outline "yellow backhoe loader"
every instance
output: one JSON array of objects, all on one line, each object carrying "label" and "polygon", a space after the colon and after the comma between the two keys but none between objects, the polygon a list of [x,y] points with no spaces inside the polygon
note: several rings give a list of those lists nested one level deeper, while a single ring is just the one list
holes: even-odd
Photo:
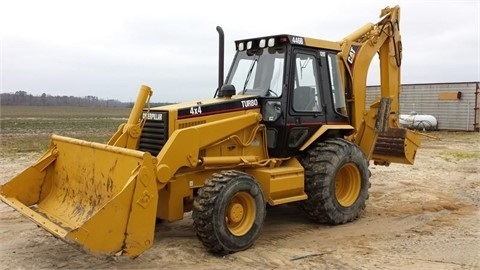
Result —
[{"label": "yellow backhoe loader", "polygon": [[[122,124],[106,145],[56,135],[52,135],[50,148],[37,162],[0,187],[0,199],[57,237],[95,254],[137,256],[153,245],[155,220],[174,221],[183,219],[186,212],[192,211],[193,226],[196,234],[208,251],[219,255],[248,249],[258,237],[266,214],[266,205],[296,204],[310,218],[318,223],[341,224],[357,219],[365,208],[370,182],[369,162],[384,165],[392,163],[413,164],[420,141],[416,134],[400,127],[398,122],[402,46],[399,28],[399,6],[383,8],[377,22],[364,25],[340,41],[336,42],[285,34],[239,40],[235,42],[236,53],[225,80],[223,73],[224,33],[219,26],[219,74],[217,90],[213,98],[153,108],[148,106],[152,91],[148,86],[142,86],[127,122]],[[381,77],[381,96],[372,104],[366,105],[366,84],[368,68],[375,54],[379,56]]]}]

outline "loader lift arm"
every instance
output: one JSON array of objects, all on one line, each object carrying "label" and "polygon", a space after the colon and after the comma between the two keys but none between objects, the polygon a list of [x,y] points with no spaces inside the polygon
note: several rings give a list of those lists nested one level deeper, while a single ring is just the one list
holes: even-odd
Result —
[{"label": "loader lift arm", "polygon": [[[238,116],[200,125],[174,131],[164,147],[157,156],[158,161],[158,165],[156,170],[157,180],[160,185],[159,190],[166,184],[181,167],[195,167],[200,163],[198,154],[201,148],[205,147],[241,130],[253,125],[258,124],[262,117],[260,113],[248,112],[248,113]],[[212,130],[222,130],[221,133],[212,132]],[[204,134],[210,134],[207,136]]]},{"label": "loader lift arm", "polygon": [[125,148],[132,149],[136,149],[138,144],[138,140],[140,136],[143,124],[145,120],[142,120],[141,117],[144,105],[149,103],[150,98],[153,93],[150,87],[142,85],[137,96],[137,98],[131,111],[127,122],[120,125],[114,135],[110,139],[107,144],[110,145]]},{"label": "loader lift arm", "polygon": [[[220,140],[226,136],[237,132],[249,126],[259,123],[262,118],[260,113],[250,112],[246,114],[201,125],[177,130],[173,132],[163,149],[157,156],[157,162],[156,175],[158,183],[158,189],[162,189],[165,185],[181,167],[196,167],[199,163],[199,159],[198,154],[200,149]],[[112,137],[107,144],[119,147],[131,149],[136,149],[143,124],[141,116],[145,104],[147,104],[152,94],[151,88],[145,85],[142,85],[138,94],[136,101],[128,119],[127,123],[120,125],[117,131]],[[211,132],[212,128],[223,131],[220,133]],[[210,134],[206,137],[202,134]],[[233,122],[237,123],[234,125],[230,124]]]}]

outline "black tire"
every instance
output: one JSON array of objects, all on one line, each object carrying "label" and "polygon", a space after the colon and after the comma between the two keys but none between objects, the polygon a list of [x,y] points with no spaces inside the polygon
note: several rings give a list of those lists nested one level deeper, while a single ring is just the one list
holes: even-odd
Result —
[{"label": "black tire", "polygon": [[335,225],[352,221],[358,218],[364,209],[368,197],[369,179],[370,173],[368,167],[368,161],[362,151],[354,144],[346,140],[338,138],[334,138],[318,143],[305,152],[301,162],[305,169],[305,191],[308,195],[308,199],[299,203],[300,208],[304,211],[309,218],[316,222]]},{"label": "black tire", "polygon": [[251,246],[258,237],[264,221],[266,212],[266,208],[264,196],[260,185],[248,174],[238,171],[221,171],[223,172],[213,174],[211,178],[207,180],[204,186],[198,190],[198,195],[194,201],[192,217],[194,229],[198,238],[210,252],[222,255],[247,249]]}]

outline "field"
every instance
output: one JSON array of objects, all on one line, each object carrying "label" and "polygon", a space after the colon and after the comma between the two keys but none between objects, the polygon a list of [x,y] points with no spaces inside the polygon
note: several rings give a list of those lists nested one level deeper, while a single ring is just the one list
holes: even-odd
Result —
[{"label": "field", "polygon": [[128,118],[130,110],[129,108],[103,108],[81,107],[63,107],[45,106],[41,107],[33,106],[0,106],[1,151],[0,155],[14,155],[20,153],[37,152],[47,149],[51,134],[55,134],[98,142],[105,143],[116,130],[118,126]]},{"label": "field", "polygon": [[[251,249],[222,257],[214,256],[206,252],[193,231],[191,213],[186,213],[183,220],[171,223],[158,223],[153,247],[134,260],[125,258],[92,256],[56,238],[5,204],[0,202],[0,269],[129,269],[314,269],[480,269],[480,133],[448,132],[429,132],[428,137],[424,137],[414,166],[393,164],[388,167],[370,165],[372,171],[370,194],[366,209],[361,218],[351,223],[339,226],[327,226],[312,223],[290,205],[268,208],[266,221],[260,237]],[[4,183],[33,163],[48,146],[49,136],[53,133],[100,142],[105,142],[121,122],[128,117],[129,109],[55,108],[1,107],[1,118],[0,183]]]}]

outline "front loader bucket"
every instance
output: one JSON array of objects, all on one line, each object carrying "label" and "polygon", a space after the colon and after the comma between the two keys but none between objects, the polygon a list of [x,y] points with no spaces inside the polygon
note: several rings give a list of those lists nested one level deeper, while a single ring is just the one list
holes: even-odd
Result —
[{"label": "front loader bucket", "polygon": [[420,138],[413,132],[404,128],[388,128],[387,132],[379,133],[377,139],[373,152],[372,159],[378,164],[400,163],[404,164],[413,164],[415,159],[416,152],[420,144]]},{"label": "front loader bucket", "polygon": [[20,212],[54,235],[70,243],[76,244],[94,254],[137,256],[152,245],[158,197],[154,167],[154,160],[149,153],[143,152],[53,135],[50,149],[33,165],[0,187],[0,199]]}]

